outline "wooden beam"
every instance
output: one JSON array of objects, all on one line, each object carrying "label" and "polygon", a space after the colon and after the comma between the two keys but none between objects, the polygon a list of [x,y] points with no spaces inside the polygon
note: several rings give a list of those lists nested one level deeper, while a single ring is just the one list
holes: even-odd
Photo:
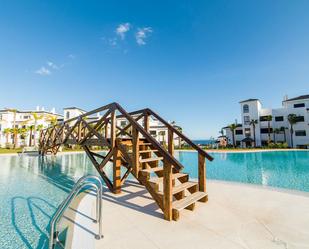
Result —
[{"label": "wooden beam", "polygon": [[88,147],[84,145],[82,145],[83,148],[90,159],[100,175],[106,184],[110,191],[113,191],[114,187],[113,189],[113,184],[106,175],[104,171],[102,169],[101,171],[98,163],[92,154],[92,153]]},{"label": "wooden beam", "polygon": [[139,157],[140,153],[139,155],[139,133],[137,129],[135,128],[133,128],[132,132],[133,138],[132,144],[133,143],[132,151],[133,149],[132,160],[133,171],[136,177],[138,178],[139,176],[139,170],[140,166]]},{"label": "wooden beam", "polygon": [[174,155],[174,139],[173,134],[174,134],[172,130],[170,129],[168,129],[168,151],[173,157]]},{"label": "wooden beam", "polygon": [[115,111],[116,110],[112,111],[111,116],[111,147],[114,148],[116,143],[116,118]]},{"label": "wooden beam", "polygon": [[144,115],[143,113],[144,117],[144,129],[147,131],[145,132],[149,132],[150,125],[149,120],[149,115],[147,111],[144,111]]},{"label": "wooden beam", "polygon": [[204,192],[206,192],[206,169],[205,156],[199,153],[198,156],[198,175],[199,191]]},{"label": "wooden beam", "polygon": [[163,209],[164,214],[164,218],[169,221],[172,219],[172,175],[172,167],[170,163],[168,161],[164,160],[163,180],[163,193],[164,191],[163,203],[164,211]]},{"label": "wooden beam", "polygon": [[114,147],[113,152],[114,150],[113,155],[113,191],[116,195],[117,194],[121,193],[121,154],[120,150],[116,147]]}]

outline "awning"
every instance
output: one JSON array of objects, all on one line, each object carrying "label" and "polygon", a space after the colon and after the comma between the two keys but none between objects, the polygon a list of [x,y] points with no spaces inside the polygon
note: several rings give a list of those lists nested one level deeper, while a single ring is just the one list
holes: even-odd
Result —
[{"label": "awning", "polygon": [[248,137],[245,138],[241,141],[244,142],[254,142],[254,140],[252,138]]}]

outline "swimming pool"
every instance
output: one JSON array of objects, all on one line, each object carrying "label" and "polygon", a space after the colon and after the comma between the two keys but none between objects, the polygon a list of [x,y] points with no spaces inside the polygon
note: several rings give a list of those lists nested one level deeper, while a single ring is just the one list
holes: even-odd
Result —
[{"label": "swimming pool", "polygon": [[[51,218],[55,212],[57,207],[66,196],[77,180],[85,174],[96,174],[95,170],[85,154],[67,154],[57,156],[53,161],[49,156],[43,160],[37,157],[0,156],[0,248],[10,249],[21,248],[48,248],[49,224]],[[215,160],[207,163],[207,178],[213,179],[257,184],[309,192],[309,152],[305,151],[241,153],[213,153]],[[193,152],[175,152],[177,156],[185,167],[184,172],[190,173],[190,178],[197,178],[197,154]],[[111,166],[106,166],[107,174],[111,174]]]}]

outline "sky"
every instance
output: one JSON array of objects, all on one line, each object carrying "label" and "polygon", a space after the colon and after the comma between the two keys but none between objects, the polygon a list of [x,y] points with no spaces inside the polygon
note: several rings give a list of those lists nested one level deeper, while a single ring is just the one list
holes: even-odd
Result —
[{"label": "sky", "polygon": [[33,109],[37,106],[44,106],[46,110],[54,107],[61,113],[63,107],[76,106],[86,110],[90,110],[116,101],[129,111],[149,107],[168,120],[173,120],[182,126],[185,134],[194,139],[206,139],[212,136],[216,137],[220,128],[235,121],[240,115],[239,101],[249,98],[259,98],[264,107],[280,107],[284,95],[291,97],[309,93],[309,1],[262,0],[254,1],[227,0],[209,1],[160,0],[148,1],[90,1],[72,0],[28,1],[0,0],[0,108]]}]

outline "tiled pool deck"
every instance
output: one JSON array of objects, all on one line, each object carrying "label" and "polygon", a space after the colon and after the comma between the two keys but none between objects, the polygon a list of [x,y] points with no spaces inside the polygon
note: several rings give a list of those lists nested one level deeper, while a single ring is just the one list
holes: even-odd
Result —
[{"label": "tiled pool deck", "polygon": [[[286,192],[255,186],[215,181],[208,181],[208,186],[209,199],[208,203],[198,203],[194,212],[187,210],[182,211],[179,222],[168,222],[164,220],[161,212],[144,187],[131,182],[125,185],[122,194],[116,196],[108,192],[104,192],[103,207],[103,229],[104,239],[94,242],[93,236],[89,236],[89,228],[75,230],[73,237],[73,244],[78,244],[78,241],[93,240],[88,243],[96,248],[121,249],[150,249],[154,248],[171,249],[193,248],[210,249],[232,249],[236,248],[253,249],[270,249],[274,248],[309,249],[309,194],[302,192]],[[81,202],[90,200],[94,202],[94,198],[89,196]],[[95,225],[92,231],[96,232]],[[85,209],[80,211],[86,213]]]}]

